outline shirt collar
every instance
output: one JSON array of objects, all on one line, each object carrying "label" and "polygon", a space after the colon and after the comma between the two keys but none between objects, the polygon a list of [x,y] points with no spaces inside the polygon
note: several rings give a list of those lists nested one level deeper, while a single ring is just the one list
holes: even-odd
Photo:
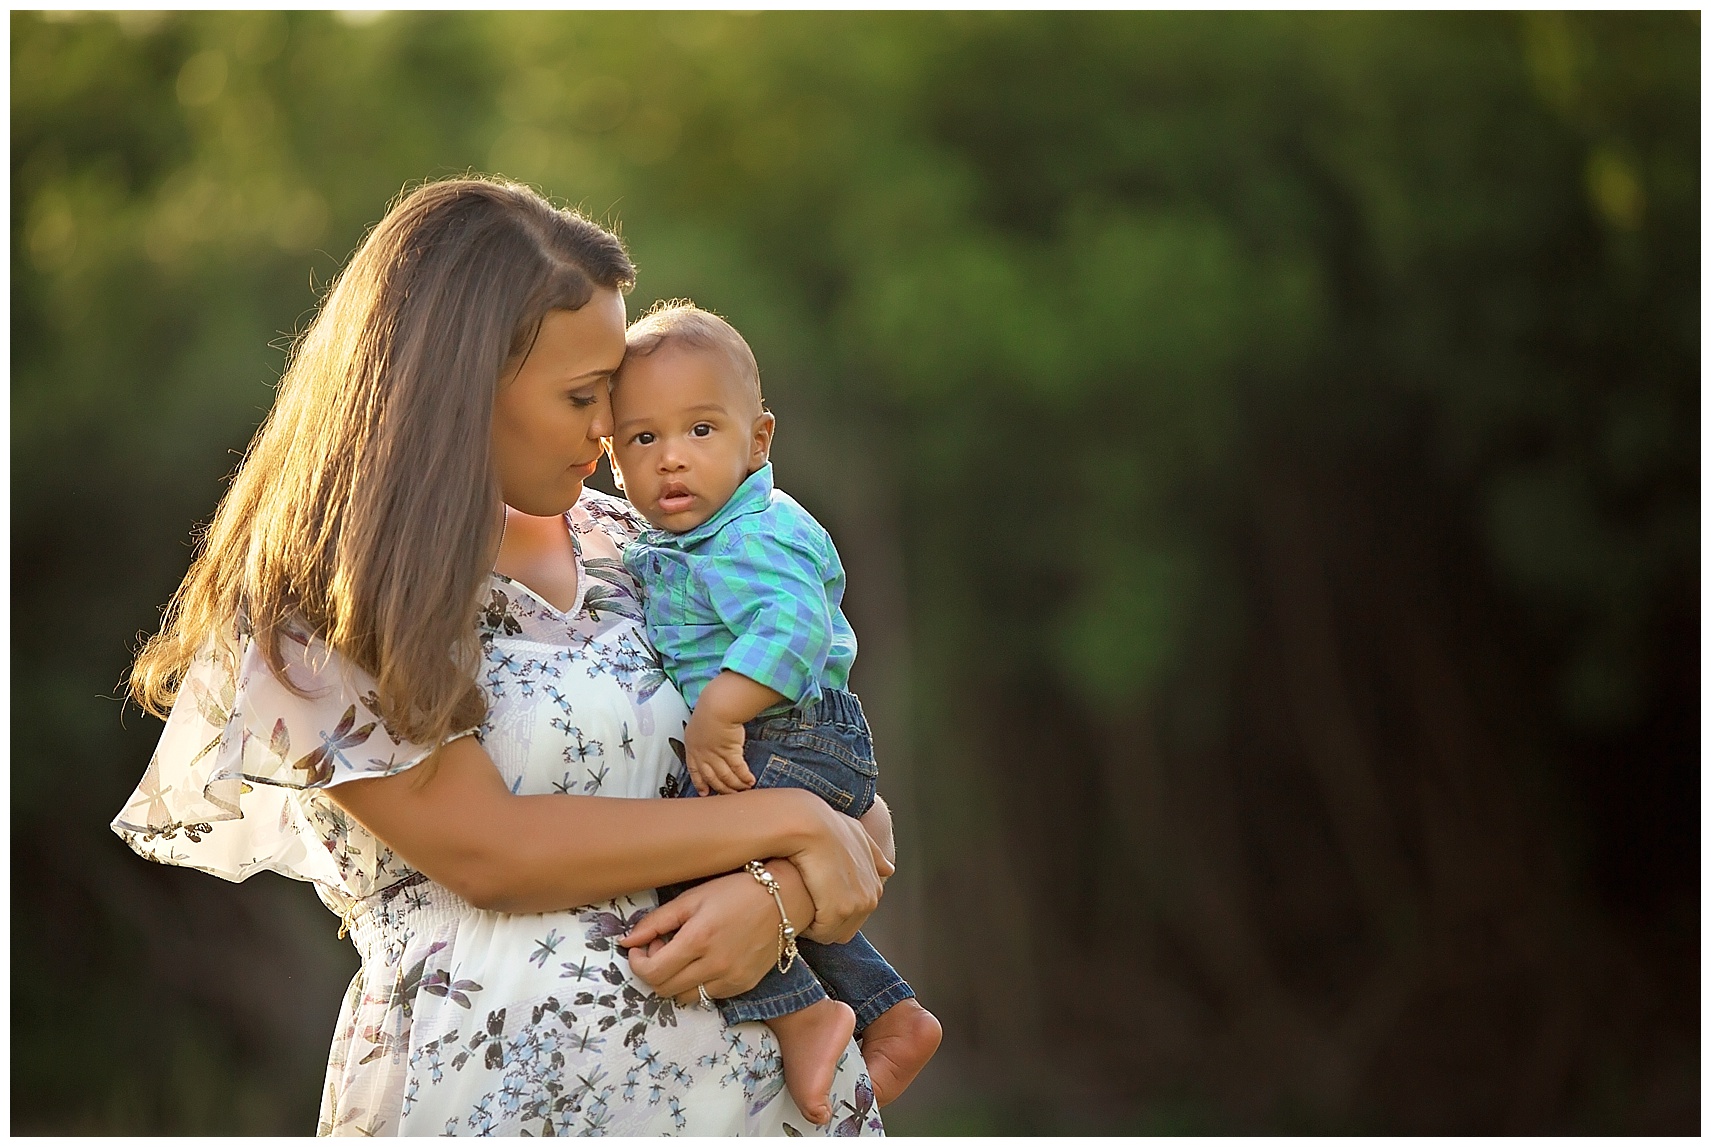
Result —
[{"label": "shirt collar", "polygon": [[723,506],[709,519],[693,529],[677,534],[657,529],[647,531],[646,540],[653,545],[671,545],[677,548],[689,548],[715,535],[727,524],[739,517],[764,510],[770,502],[773,489],[772,480],[772,466],[770,460],[743,481]]}]

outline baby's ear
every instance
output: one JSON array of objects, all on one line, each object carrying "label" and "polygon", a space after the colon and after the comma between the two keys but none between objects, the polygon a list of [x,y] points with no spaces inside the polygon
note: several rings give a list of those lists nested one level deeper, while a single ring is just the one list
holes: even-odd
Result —
[{"label": "baby's ear", "polygon": [[750,464],[750,474],[757,470],[767,463],[776,424],[776,419],[770,411],[763,410],[753,423]]}]

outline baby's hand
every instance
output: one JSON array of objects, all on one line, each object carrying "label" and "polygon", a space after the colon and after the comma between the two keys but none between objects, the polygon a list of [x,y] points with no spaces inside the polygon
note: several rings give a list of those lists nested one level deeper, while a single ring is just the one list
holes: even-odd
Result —
[{"label": "baby's hand", "polygon": [[712,792],[733,793],[753,787],[755,780],[743,757],[745,733],[742,723],[721,722],[705,714],[699,706],[688,723],[685,735],[686,764],[697,792],[704,796]]}]

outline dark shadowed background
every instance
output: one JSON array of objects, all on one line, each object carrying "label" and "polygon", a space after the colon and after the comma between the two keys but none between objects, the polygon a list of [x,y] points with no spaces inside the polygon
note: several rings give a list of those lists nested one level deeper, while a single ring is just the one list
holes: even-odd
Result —
[{"label": "dark shadowed background", "polygon": [[130,651],[171,593],[323,287],[402,187],[471,170],[509,174],[622,229],[642,271],[630,307],[684,295],[728,316],[753,342],[779,423],[778,478],[834,531],[848,568],[858,664],[902,838],[902,870],[871,930],[946,1024],[945,1050],[887,1119],[896,1132],[1697,1132],[1699,1125],[1699,30],[1698,15],[610,14],[12,14],[12,1113],[15,1132],[309,1132],[340,993],[357,960],[309,889],[267,875],[240,887],[135,859],[105,827],[142,771],[160,725],[116,700]]}]

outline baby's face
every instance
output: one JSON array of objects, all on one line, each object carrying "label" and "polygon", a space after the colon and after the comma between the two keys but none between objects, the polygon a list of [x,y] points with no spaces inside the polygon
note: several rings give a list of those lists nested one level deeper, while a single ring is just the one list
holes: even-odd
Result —
[{"label": "baby's face", "polygon": [[611,445],[613,468],[630,502],[652,525],[678,534],[705,523],[726,503],[743,480],[766,463],[774,422],[722,354],[666,343],[649,355],[627,359],[611,395],[614,429]]}]

